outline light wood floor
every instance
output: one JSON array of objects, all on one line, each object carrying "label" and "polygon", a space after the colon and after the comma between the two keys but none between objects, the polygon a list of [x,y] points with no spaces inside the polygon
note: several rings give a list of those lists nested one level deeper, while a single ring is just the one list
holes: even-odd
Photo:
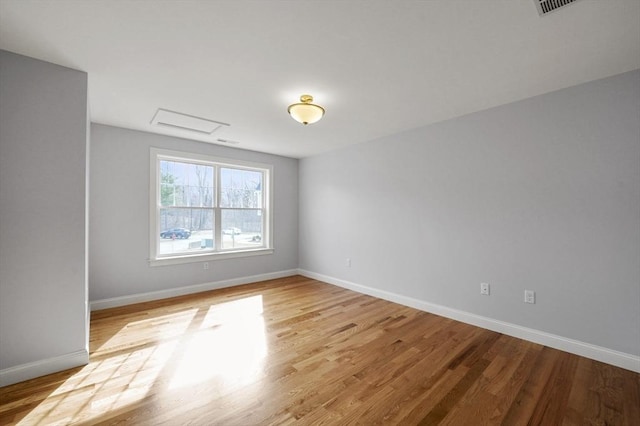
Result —
[{"label": "light wood floor", "polygon": [[204,425],[330,424],[519,425],[640,425],[640,375],[611,366],[298,276],[92,313],[90,365],[39,378],[0,389],[0,424],[67,424]]}]

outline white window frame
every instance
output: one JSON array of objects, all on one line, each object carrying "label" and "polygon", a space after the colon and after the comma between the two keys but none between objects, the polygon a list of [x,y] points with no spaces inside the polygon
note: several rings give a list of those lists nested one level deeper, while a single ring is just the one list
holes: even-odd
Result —
[{"label": "white window frame", "polygon": [[[270,254],[274,253],[273,244],[273,217],[272,213],[273,199],[273,166],[268,164],[260,163],[217,157],[201,154],[169,150],[151,147],[150,152],[150,197],[149,202],[150,210],[149,231],[150,251],[149,262],[151,266],[158,266],[198,262],[204,262],[225,259]],[[160,182],[161,174],[159,165],[161,160],[175,161],[213,166],[215,171],[215,200],[213,209],[215,225],[214,240],[214,248],[202,253],[185,253],[165,255],[159,255],[159,236],[161,231],[159,227],[160,197]],[[220,169],[226,167],[263,172],[263,222],[262,247],[238,249],[221,249],[222,232],[221,226],[221,211],[225,209],[220,207]]]}]

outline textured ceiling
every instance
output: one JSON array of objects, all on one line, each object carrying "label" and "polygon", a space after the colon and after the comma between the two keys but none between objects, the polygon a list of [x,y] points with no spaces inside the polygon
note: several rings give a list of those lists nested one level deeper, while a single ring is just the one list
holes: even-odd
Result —
[{"label": "textured ceiling", "polygon": [[[434,1],[270,1],[65,1],[0,0],[0,48],[88,72],[91,118],[93,122],[211,142],[219,138],[241,141],[236,147],[296,157],[308,156],[634,69],[640,68],[640,0],[595,1],[582,0],[540,18],[532,0]],[[159,107],[232,124],[209,137],[153,126],[149,122]],[[304,93],[310,93],[327,111],[322,122],[304,127],[291,119],[285,110]]]}]

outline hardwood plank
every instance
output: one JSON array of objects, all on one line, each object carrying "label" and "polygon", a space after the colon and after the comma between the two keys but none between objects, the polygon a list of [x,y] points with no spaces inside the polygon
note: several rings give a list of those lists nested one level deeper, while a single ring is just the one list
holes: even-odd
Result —
[{"label": "hardwood plank", "polygon": [[640,416],[640,375],[632,372],[357,293],[300,276],[98,311],[91,314],[90,365],[0,388],[0,425],[111,424],[160,425],[190,424],[203,425],[279,425],[418,424],[467,425],[581,424],[636,425]]},{"label": "hardwood plank", "polygon": [[[438,424],[449,414],[460,399],[478,379],[489,364],[489,361],[485,360],[479,360],[462,378],[444,397],[419,423],[419,425],[429,425]],[[475,419],[471,416],[468,421]]]},{"label": "hardwood plank", "polygon": [[531,418],[530,422],[534,424],[557,424],[561,423],[566,412],[568,399],[570,390],[573,383],[578,358],[569,354],[554,350],[556,358],[552,372],[537,401],[536,406]]}]

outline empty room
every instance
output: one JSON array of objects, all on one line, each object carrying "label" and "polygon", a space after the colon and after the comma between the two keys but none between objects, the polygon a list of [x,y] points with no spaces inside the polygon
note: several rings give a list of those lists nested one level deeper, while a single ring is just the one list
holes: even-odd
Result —
[{"label": "empty room", "polygon": [[636,0],[365,0],[0,0],[0,425],[489,425],[640,425],[640,1]]}]

